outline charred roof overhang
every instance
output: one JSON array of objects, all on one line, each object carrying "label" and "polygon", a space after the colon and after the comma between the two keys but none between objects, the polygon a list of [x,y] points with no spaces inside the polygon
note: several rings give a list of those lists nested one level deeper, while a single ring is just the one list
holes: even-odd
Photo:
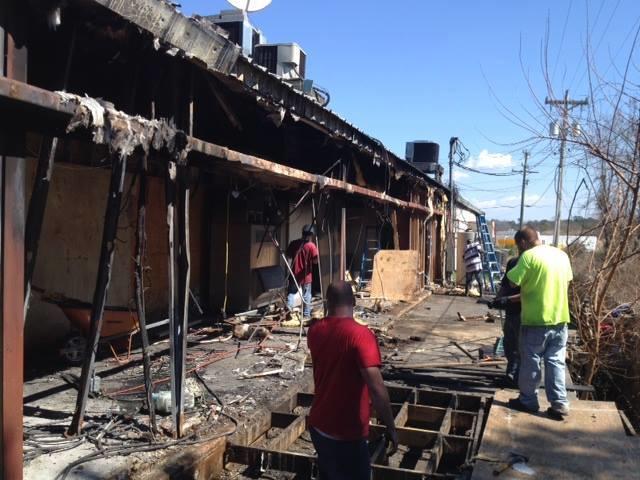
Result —
[{"label": "charred roof overhang", "polygon": [[374,165],[386,164],[395,171],[393,175],[408,175],[416,183],[441,189],[442,185],[388,150],[376,139],[367,135],[330,110],[322,106],[240,54],[239,47],[227,40],[222,32],[215,26],[200,17],[186,18],[173,5],[163,0],[75,0],[101,5],[152,35],[161,42],[177,49],[177,53],[204,67],[232,88],[241,89],[251,94],[259,104],[288,116],[296,122],[303,122],[335,139],[349,144],[370,158]]},{"label": "charred roof overhang", "polygon": [[154,120],[130,116],[94,99],[71,94],[51,92],[20,82],[0,77],[0,105],[9,112],[29,111],[35,113],[51,112],[51,120],[66,122],[68,132],[78,128],[91,131],[95,144],[107,144],[122,155],[130,155],[137,149],[163,151],[184,162],[194,153],[224,161],[227,165],[244,170],[258,172],[266,178],[283,179],[300,184],[313,185],[320,189],[341,191],[429,216],[437,212],[431,206],[403,200],[390,195],[329,177],[311,173],[240,152],[193,137],[189,137],[183,132],[173,127],[166,120]]}]

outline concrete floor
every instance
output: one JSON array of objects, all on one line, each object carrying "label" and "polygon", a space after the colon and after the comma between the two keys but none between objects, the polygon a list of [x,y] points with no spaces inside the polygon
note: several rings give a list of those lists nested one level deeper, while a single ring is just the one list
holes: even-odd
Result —
[{"label": "concrete floor", "polygon": [[[477,298],[448,295],[432,295],[401,318],[395,321],[391,333],[400,338],[421,337],[421,340],[403,348],[401,352],[402,360],[408,363],[439,362],[461,362],[468,363],[472,360],[451,342],[456,342],[478,359],[478,350],[482,348],[487,354],[491,353],[494,343],[502,334],[499,317],[495,323],[487,323],[483,317],[489,310],[486,305],[477,303]],[[458,313],[467,320],[463,322],[459,320]],[[492,310],[493,315],[499,315],[498,311]]]}]

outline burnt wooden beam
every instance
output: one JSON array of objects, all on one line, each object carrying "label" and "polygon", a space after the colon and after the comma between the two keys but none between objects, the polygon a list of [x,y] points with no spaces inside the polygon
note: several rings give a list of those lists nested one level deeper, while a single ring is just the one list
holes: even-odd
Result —
[{"label": "burnt wooden beam", "polygon": [[184,390],[186,371],[186,360],[190,275],[190,245],[189,222],[189,171],[187,165],[178,165],[177,170],[177,237],[177,256],[176,260],[177,280],[176,314],[174,320],[174,370],[176,378],[175,383],[179,394],[176,398],[177,415],[178,421],[176,430],[178,438],[183,435],[182,427],[184,411]]},{"label": "burnt wooden beam", "polygon": [[47,202],[53,167],[54,160],[58,143],[58,137],[45,137],[42,141],[42,145],[38,160],[34,185],[28,208],[25,231],[25,276],[24,280],[25,296],[25,303],[24,308],[26,321],[26,313],[28,309],[31,289],[31,282],[35,268],[40,237]]},{"label": "burnt wooden beam", "polygon": [[176,303],[177,297],[176,260],[175,244],[176,238],[175,234],[176,188],[177,166],[175,162],[171,160],[168,164],[165,188],[165,195],[167,215],[168,251],[168,315],[170,327],[170,354],[171,398],[171,410],[176,436],[179,429],[180,419],[180,408],[182,388],[176,369],[179,369],[178,360],[179,354],[175,348],[179,344],[180,330],[177,324],[177,307]]},{"label": "burnt wooden beam", "polygon": [[230,104],[228,100],[220,90],[218,83],[209,75],[205,75],[206,82],[211,92],[219,106],[227,118],[230,124],[237,130],[242,131],[242,125]]},{"label": "burnt wooden beam", "polygon": [[315,193],[311,193],[311,198],[312,212],[313,218],[312,223],[314,227],[314,235],[315,243],[317,247],[318,251],[318,263],[317,263],[319,283],[321,299],[322,299],[324,303],[324,294],[325,294],[323,286],[322,267],[320,245],[319,238],[320,224],[318,221],[317,215]]},{"label": "burnt wooden beam", "polygon": [[230,444],[225,453],[225,463],[236,463],[266,470],[271,470],[295,473],[301,478],[317,478],[317,472],[316,457],[304,454],[287,452],[279,452],[260,448]]},{"label": "burnt wooden beam", "polygon": [[152,398],[153,386],[149,348],[149,341],[146,322],[146,307],[144,293],[144,265],[146,254],[146,245],[147,239],[146,224],[148,157],[146,154],[141,158],[141,167],[139,177],[138,204],[136,235],[135,276],[136,307],[138,318],[142,348],[144,382],[149,413],[150,429],[153,435],[157,430],[154,402]]},{"label": "burnt wooden beam", "polygon": [[81,432],[86,405],[95,366],[95,358],[98,348],[103,320],[103,315],[111,277],[116,238],[126,169],[127,157],[114,153],[111,157],[111,177],[105,216],[98,269],[91,310],[90,329],[80,381],[80,388],[78,393],[75,411],[68,433],[75,436]]},{"label": "burnt wooden beam", "polygon": [[[26,322],[26,316],[29,306],[32,280],[36,262],[40,237],[52,174],[54,161],[59,139],[55,137],[44,137],[38,161],[34,185],[28,209],[25,231],[25,295],[24,316]],[[72,31],[71,39],[62,82],[62,89],[66,90],[68,85],[72,62],[74,54],[77,35],[77,30],[75,26]]]}]

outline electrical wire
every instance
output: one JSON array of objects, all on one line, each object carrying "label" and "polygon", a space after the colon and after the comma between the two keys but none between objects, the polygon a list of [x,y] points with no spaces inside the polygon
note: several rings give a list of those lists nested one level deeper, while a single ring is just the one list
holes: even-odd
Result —
[{"label": "electrical wire", "polygon": [[[452,160],[453,165],[464,170],[479,174],[490,176],[499,177],[504,177],[520,175],[520,172],[493,172],[483,171],[469,166],[464,163],[468,161],[470,157],[470,153],[467,147],[458,139],[454,148],[453,154],[458,156],[457,160]],[[455,147],[460,146],[465,152]]]}]

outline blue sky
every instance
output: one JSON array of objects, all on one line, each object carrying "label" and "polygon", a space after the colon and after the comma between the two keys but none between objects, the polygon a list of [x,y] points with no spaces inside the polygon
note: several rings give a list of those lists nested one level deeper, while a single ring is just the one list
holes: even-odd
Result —
[{"label": "blue sky", "polygon": [[[547,28],[549,37],[547,55],[552,87],[559,97],[568,88],[572,98],[584,98],[588,93],[585,53],[587,33],[590,32],[594,62],[605,75],[614,75],[618,66],[624,62],[640,19],[640,0],[540,0],[532,1],[482,0],[400,0],[394,1],[275,0],[267,9],[251,14],[251,21],[263,31],[269,43],[298,42],[307,53],[307,76],[331,93],[331,108],[402,157],[407,140],[423,139],[437,141],[441,147],[440,162],[446,164],[449,137],[458,136],[472,155],[470,164],[487,171],[504,173],[519,168],[523,156],[520,142],[530,134],[507,118],[506,109],[532,125],[537,120],[547,121],[538,109],[535,98],[544,101],[547,91],[541,68]],[[518,219],[521,179],[518,175],[503,177],[469,174],[457,169],[454,176],[464,196],[486,210],[488,218]],[[553,182],[558,156],[547,144],[534,148],[530,162],[538,173],[531,175],[527,191],[525,219],[552,218],[556,199]],[[187,14],[213,14],[230,7],[225,0],[183,0],[182,11]],[[569,167],[565,179],[563,217],[567,215],[574,191],[582,176],[576,168]],[[588,196],[580,195],[572,214],[588,214]]]}]

